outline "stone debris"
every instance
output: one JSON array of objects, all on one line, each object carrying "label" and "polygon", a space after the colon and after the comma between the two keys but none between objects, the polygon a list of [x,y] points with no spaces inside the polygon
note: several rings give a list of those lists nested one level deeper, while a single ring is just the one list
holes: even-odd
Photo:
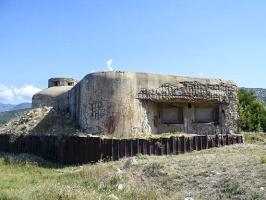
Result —
[{"label": "stone debris", "polygon": [[115,175],[119,176],[125,172],[119,168],[118,168],[115,173]]},{"label": "stone debris", "polygon": [[131,158],[130,158],[126,160],[124,165],[123,168],[124,169],[128,169],[130,166],[138,164],[137,163],[137,161],[135,157]]},{"label": "stone debris", "polygon": [[117,188],[118,190],[122,190],[125,189],[125,185],[123,184],[117,184]]},{"label": "stone debris", "polygon": [[42,135],[40,134],[47,135],[51,135],[70,134],[74,134],[78,131],[69,117],[69,116],[62,112],[56,110],[51,107],[45,107],[33,109],[23,112],[19,114],[13,119],[6,124],[1,127],[0,133],[14,134],[19,135],[33,134]]},{"label": "stone debris", "polygon": [[119,200],[119,198],[113,194],[110,194],[108,197],[113,200]]},{"label": "stone debris", "polygon": [[[120,180],[120,179],[125,172],[125,170],[121,170],[119,167],[115,172],[110,175],[106,177],[100,182],[100,186],[103,187],[105,187],[112,182],[112,180],[116,179],[119,180]],[[117,184],[117,188],[118,186],[120,184]]]}]

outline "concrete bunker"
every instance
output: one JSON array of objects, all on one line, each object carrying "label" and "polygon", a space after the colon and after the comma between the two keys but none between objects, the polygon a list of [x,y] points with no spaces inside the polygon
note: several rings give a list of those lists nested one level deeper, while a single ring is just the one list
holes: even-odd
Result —
[{"label": "concrete bunker", "polygon": [[[227,134],[237,132],[237,87],[233,81],[227,81],[219,79],[209,79],[142,73],[113,71],[111,72],[97,72],[89,74],[80,81],[65,93],[65,98],[73,120],[85,131],[91,134],[110,134],[116,136],[134,136],[142,134],[156,134],[181,132],[199,134]],[[69,84],[65,81],[64,84]]]}]

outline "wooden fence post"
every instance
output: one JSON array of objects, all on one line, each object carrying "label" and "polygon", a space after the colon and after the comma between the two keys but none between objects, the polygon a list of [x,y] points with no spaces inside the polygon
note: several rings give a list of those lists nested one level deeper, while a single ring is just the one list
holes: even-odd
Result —
[{"label": "wooden fence post", "polygon": [[193,139],[192,146],[192,150],[195,151],[193,150],[198,150],[198,136],[193,136],[192,141]]},{"label": "wooden fence post", "polygon": [[138,154],[159,155],[169,155],[182,153],[215,147],[239,143],[243,143],[243,137],[239,135],[220,135],[184,137],[185,136],[180,137],[141,139],[103,139],[99,137],[56,136],[32,136],[34,135],[16,137],[12,135],[4,134],[0,134],[0,151],[18,153],[31,153],[49,160],[71,164],[71,163],[80,164],[90,162],[96,162],[102,159],[106,160],[108,159],[117,160],[124,157],[134,156]]},{"label": "wooden fence post", "polygon": [[162,151],[162,155],[169,155],[169,149],[168,138],[161,138],[162,146],[163,144]]},{"label": "wooden fence post", "polygon": [[186,137],[182,136],[180,138],[180,151],[181,153],[185,153],[186,151],[186,143],[185,138]]},{"label": "wooden fence post", "polygon": [[169,142],[170,152],[168,152],[172,155],[176,154],[176,149],[175,148],[176,144],[176,140],[175,137],[171,137],[169,138]]},{"label": "wooden fence post", "polygon": [[126,142],[125,139],[120,139],[119,142],[119,152],[120,158],[121,158],[125,157],[126,153],[125,155]]}]

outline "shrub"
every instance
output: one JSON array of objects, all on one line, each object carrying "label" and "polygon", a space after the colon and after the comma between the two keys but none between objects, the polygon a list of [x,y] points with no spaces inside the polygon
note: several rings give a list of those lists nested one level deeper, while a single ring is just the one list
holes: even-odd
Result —
[{"label": "shrub", "polygon": [[240,89],[238,95],[239,115],[239,128],[245,131],[257,131],[255,132],[262,131],[260,130],[266,131],[266,109],[265,104],[256,99],[256,97],[254,93],[247,91],[243,89]]}]

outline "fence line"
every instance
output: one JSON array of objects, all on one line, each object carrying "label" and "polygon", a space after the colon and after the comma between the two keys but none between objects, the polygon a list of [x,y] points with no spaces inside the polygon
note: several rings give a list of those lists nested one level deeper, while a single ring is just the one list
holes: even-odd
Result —
[{"label": "fence line", "polygon": [[121,158],[134,156],[139,154],[148,155],[174,155],[187,152],[234,144],[239,143],[243,143],[243,137],[240,135],[216,135],[183,137],[173,137],[165,138],[167,137],[144,139],[112,139],[96,137],[63,136],[36,136],[32,135],[22,136],[17,136],[9,134],[0,134],[0,151],[15,153],[27,153],[36,155],[48,160],[68,164],[79,164],[92,162],[96,162],[100,160],[117,160]]}]

